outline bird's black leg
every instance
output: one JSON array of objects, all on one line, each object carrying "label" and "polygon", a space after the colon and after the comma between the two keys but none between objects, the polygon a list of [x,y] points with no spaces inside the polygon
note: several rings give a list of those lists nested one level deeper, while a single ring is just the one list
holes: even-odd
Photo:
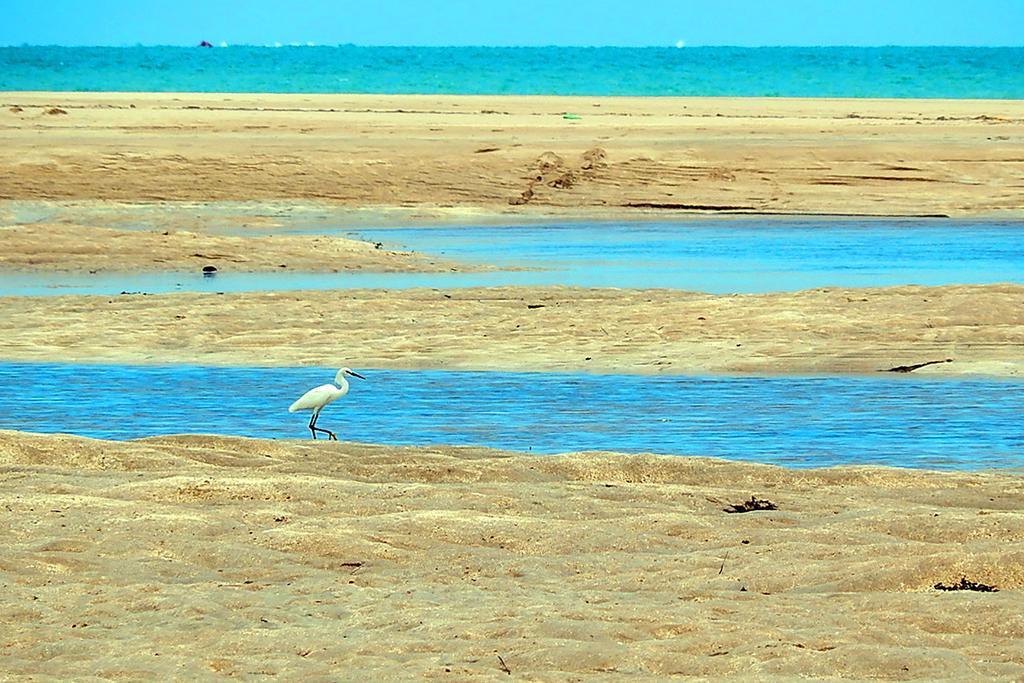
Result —
[{"label": "bird's black leg", "polygon": [[327,433],[329,440],[337,440],[336,435],[332,431],[322,428],[316,427],[316,422],[319,416],[319,413],[314,413],[311,419],[309,426],[314,440],[317,440],[316,433],[319,432]]}]

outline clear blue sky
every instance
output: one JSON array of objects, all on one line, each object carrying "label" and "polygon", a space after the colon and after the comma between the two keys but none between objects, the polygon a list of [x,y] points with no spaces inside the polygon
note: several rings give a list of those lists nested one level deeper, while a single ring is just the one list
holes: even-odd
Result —
[{"label": "clear blue sky", "polygon": [[0,0],[0,45],[41,44],[81,45],[194,44],[203,39],[231,44],[300,43],[382,45],[574,45],[669,46],[683,40],[687,45],[1024,45],[1024,0],[435,0],[410,1],[394,0],[312,0],[292,3],[285,0],[251,0],[243,3],[218,0],[166,0],[159,2],[120,0]]}]

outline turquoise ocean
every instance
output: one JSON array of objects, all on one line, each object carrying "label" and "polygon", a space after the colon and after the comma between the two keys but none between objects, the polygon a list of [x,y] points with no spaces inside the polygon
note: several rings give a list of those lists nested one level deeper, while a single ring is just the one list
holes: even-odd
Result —
[{"label": "turquoise ocean", "polygon": [[530,94],[649,96],[741,96],[1024,99],[1024,48],[922,47],[735,48],[731,47],[639,48],[541,47],[537,48],[301,46],[263,47],[80,47],[28,46],[0,48],[0,90],[315,93]]}]

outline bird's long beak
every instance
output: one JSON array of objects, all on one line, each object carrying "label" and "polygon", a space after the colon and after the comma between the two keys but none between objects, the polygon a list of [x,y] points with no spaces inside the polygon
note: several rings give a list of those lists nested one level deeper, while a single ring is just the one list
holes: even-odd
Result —
[{"label": "bird's long beak", "polygon": [[360,379],[361,379],[365,380],[366,378],[359,374],[353,371],[351,371],[347,374],[349,374]]}]

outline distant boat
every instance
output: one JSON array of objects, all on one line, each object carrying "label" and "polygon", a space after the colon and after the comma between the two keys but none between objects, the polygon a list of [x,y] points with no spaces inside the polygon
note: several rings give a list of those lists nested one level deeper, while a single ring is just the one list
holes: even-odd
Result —
[{"label": "distant boat", "polygon": [[212,43],[206,40],[202,40],[199,44],[198,46],[201,47],[210,48],[214,47]]}]

